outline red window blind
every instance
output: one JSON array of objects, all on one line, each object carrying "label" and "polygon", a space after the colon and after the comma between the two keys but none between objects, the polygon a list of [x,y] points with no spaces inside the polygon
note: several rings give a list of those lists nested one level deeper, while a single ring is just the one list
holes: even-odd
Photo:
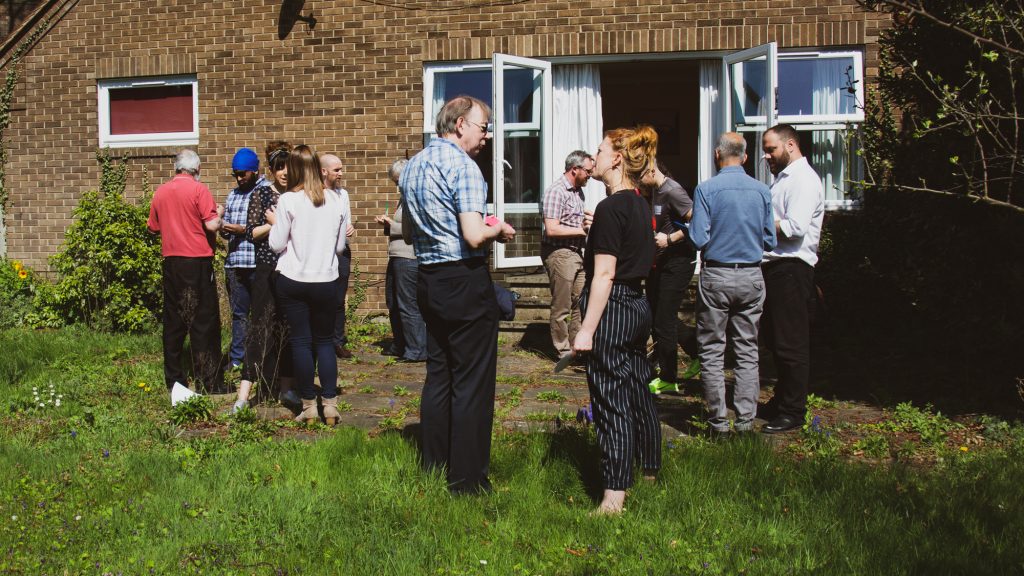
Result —
[{"label": "red window blind", "polygon": [[110,113],[110,135],[190,132],[194,130],[193,115],[193,85],[178,85],[115,89],[109,90]]}]

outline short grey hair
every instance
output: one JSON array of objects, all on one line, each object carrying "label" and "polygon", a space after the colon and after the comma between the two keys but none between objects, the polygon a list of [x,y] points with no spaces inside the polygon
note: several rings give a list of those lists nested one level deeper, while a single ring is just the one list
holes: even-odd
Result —
[{"label": "short grey hair", "polygon": [[398,183],[401,173],[408,162],[404,157],[393,162],[388,169],[388,176],[393,182]]},{"label": "short grey hair", "polygon": [[196,152],[190,149],[183,149],[177,154],[174,165],[175,174],[186,173],[194,177],[199,174],[200,164],[200,157]]},{"label": "short grey hair", "polygon": [[718,151],[720,158],[742,158],[746,153],[746,141],[740,134],[733,132],[726,132],[720,135],[716,149]]},{"label": "short grey hair", "polygon": [[582,167],[587,159],[593,160],[593,157],[588,153],[582,150],[575,150],[568,155],[565,160],[565,173],[575,167]]},{"label": "short grey hair", "polygon": [[455,133],[458,118],[467,116],[475,106],[482,111],[484,118],[489,120],[491,115],[491,109],[484,101],[471,96],[459,95],[446,102],[436,117],[435,128],[437,136],[442,137]]}]

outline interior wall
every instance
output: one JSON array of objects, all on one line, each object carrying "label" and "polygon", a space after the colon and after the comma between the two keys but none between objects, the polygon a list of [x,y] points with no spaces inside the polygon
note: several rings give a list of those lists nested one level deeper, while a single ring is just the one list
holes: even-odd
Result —
[{"label": "interior wall", "polygon": [[692,193],[698,179],[698,164],[697,145],[700,116],[699,97],[699,62],[695,60],[675,61],[637,61],[600,64],[604,130],[641,124],[651,124],[659,134],[658,158],[666,164],[675,179]]}]

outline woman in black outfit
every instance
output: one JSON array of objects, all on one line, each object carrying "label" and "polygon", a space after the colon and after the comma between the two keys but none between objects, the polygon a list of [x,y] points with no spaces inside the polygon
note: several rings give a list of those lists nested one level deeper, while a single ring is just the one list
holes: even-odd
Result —
[{"label": "woman in black outfit", "polygon": [[606,132],[595,159],[594,175],[605,183],[610,195],[597,206],[588,235],[584,263],[586,282],[581,296],[582,326],[572,346],[577,353],[588,352],[588,380],[598,440],[602,455],[601,469],[604,486],[603,498],[596,512],[600,514],[622,513],[626,490],[633,485],[633,462],[637,452],[646,477],[653,478],[661,465],[660,427],[652,398],[647,387],[653,373],[646,356],[646,342],[651,330],[651,312],[641,284],[651,268],[655,250],[649,205],[637,189],[643,174],[654,167],[658,135],[649,125],[633,129],[619,129]]}]

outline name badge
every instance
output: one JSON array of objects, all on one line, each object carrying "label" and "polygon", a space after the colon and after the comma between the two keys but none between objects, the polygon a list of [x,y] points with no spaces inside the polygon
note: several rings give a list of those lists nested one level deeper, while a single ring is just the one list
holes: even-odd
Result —
[{"label": "name badge", "polygon": [[662,205],[655,205],[654,208],[654,215],[657,216],[661,216],[662,214]]}]

